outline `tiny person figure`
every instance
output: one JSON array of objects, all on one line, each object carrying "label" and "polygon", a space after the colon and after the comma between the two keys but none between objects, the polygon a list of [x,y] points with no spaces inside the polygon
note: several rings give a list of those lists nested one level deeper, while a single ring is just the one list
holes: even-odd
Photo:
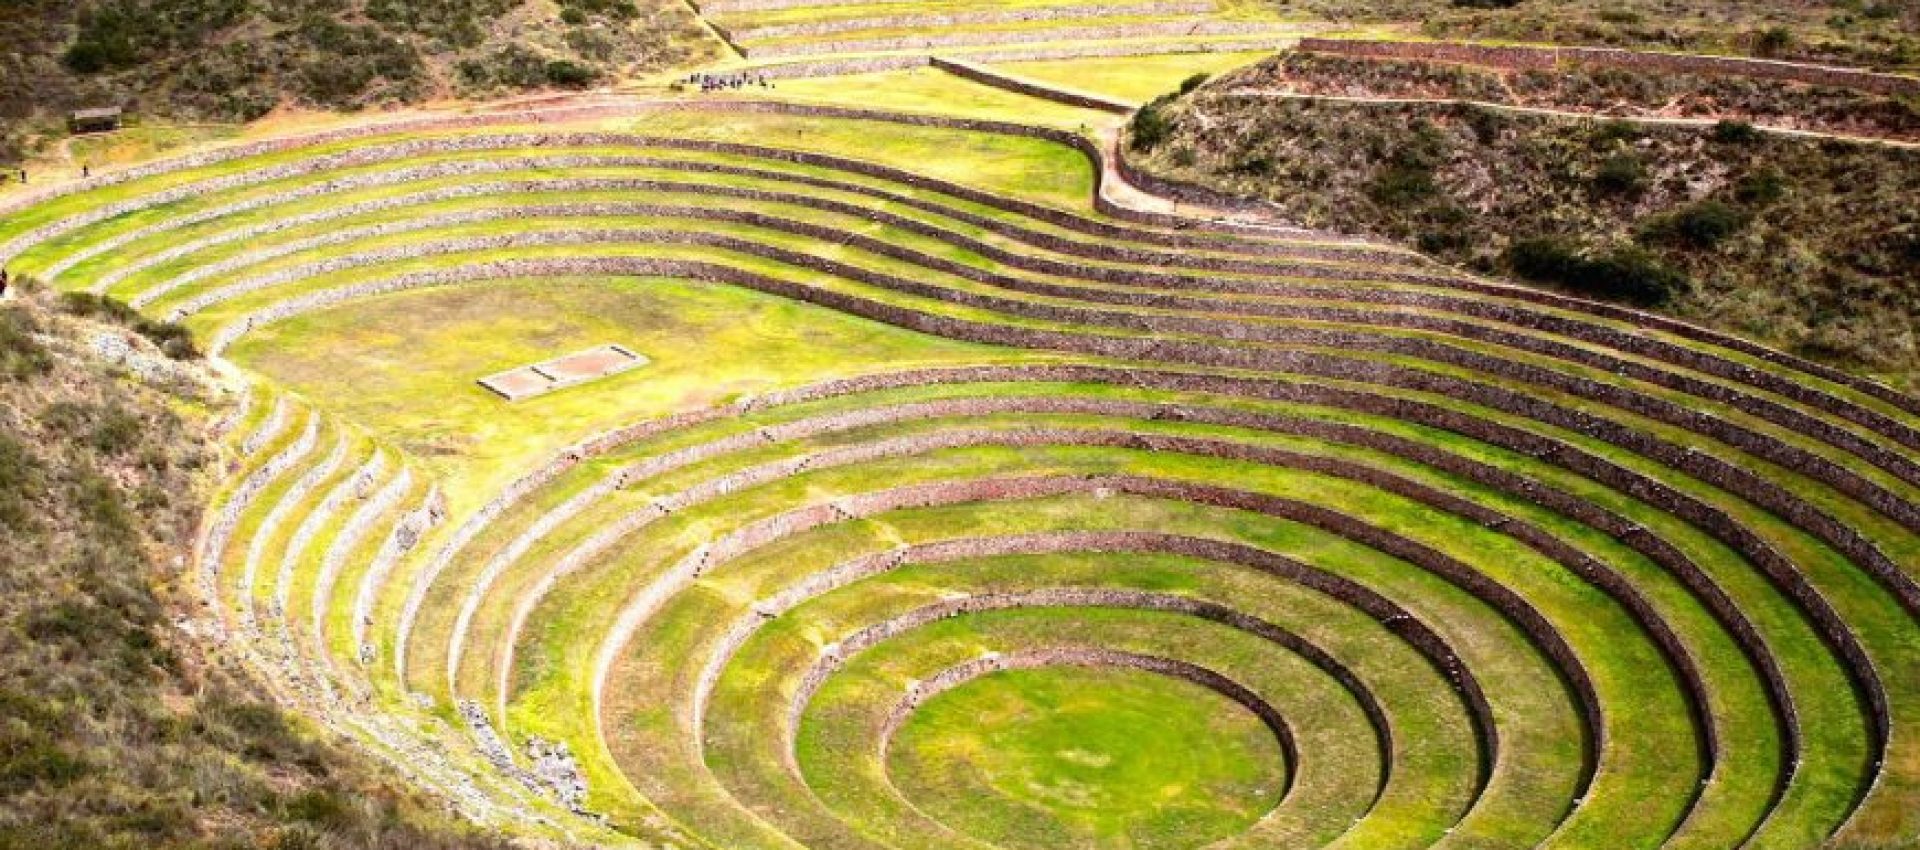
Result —
[{"label": "tiny person figure", "polygon": [[90,165],[83,163],[82,172],[83,179],[90,178]]},{"label": "tiny person figure", "polygon": [[8,272],[4,267],[0,267],[0,296],[4,296],[8,290],[10,281]]}]

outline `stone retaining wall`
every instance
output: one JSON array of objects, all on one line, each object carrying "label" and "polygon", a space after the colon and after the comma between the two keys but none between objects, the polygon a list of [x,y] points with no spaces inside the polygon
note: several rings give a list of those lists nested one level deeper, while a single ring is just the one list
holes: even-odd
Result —
[{"label": "stone retaining wall", "polygon": [[[1062,379],[1066,379],[1070,377],[1070,375],[1064,373],[1058,377]],[[1072,377],[1081,378],[1086,376],[1074,375]]]},{"label": "stone retaining wall", "polygon": [[[1755,382],[1886,433],[1907,446],[1920,448],[1920,431],[1858,406],[1834,404],[1831,397],[1792,381],[1679,346],[1646,339],[1642,336],[1473,299],[1453,298],[1441,295],[1350,288],[1338,291],[1341,297],[1357,300],[1408,299],[1429,309],[1460,309],[1498,318],[1503,321],[1591,339],[1661,359],[1668,359],[1724,377]],[[1728,402],[1797,430],[1818,435],[1911,481],[1920,481],[1920,468],[1896,455],[1834,427],[1778,405],[1762,402],[1704,382],[1692,381],[1684,390]],[[1047,261],[995,248],[973,239],[961,244],[1008,265],[1055,274],[1086,273],[1106,282],[1176,286],[1186,288],[1205,287],[1206,279],[1114,270]],[[863,215],[937,238],[962,239],[946,231],[905,218],[805,196],[754,190],[713,188],[715,195],[807,204],[851,215]],[[1008,280],[964,265],[894,249],[879,240],[860,238],[863,246],[878,253],[918,260],[975,280],[1008,286]],[[1464,333],[1455,326],[1438,327],[1426,322],[1428,327],[1485,338],[1507,345],[1537,350],[1546,343],[1528,334],[1495,335],[1481,327]],[[1111,261],[1151,261],[1132,252],[1100,246],[1081,246],[1082,252]],[[699,184],[672,184],[649,181],[588,181],[582,186],[619,185],[630,188],[697,189]],[[1235,262],[1208,264],[1217,269],[1249,272],[1298,270],[1266,264]],[[1616,360],[1591,365],[1645,379],[1651,374],[1648,369]],[[1282,294],[1287,291],[1259,285],[1219,288],[1252,294]],[[733,219],[760,224],[784,224],[791,231],[798,226],[783,219],[763,216]],[[1135,306],[1209,306],[1191,299],[1173,305],[1135,299]],[[840,232],[817,228],[806,232],[839,241]],[[1422,275],[1382,275],[1420,280]],[[1397,317],[1402,324],[1414,321],[1414,317]],[[590,209],[603,211],[610,208],[598,204]],[[1332,321],[1352,321],[1346,318],[1329,317]]]},{"label": "stone retaining wall", "polygon": [[[943,671],[910,687],[903,699],[890,710],[877,737],[879,762],[885,765],[892,740],[900,725],[924,702],[984,675],[1001,671],[1055,666],[1108,667],[1140,670],[1187,681],[1213,691],[1249,710],[1266,725],[1280,747],[1287,770],[1280,792],[1282,798],[1292,790],[1300,758],[1296,739],[1280,712],[1253,690],[1214,670],[1185,661],[1089,646],[1052,646],[997,653]],[[982,600],[981,605],[992,606],[1013,600]],[[934,612],[915,612],[910,618],[929,616]],[[924,623],[904,624],[903,632]]]},{"label": "stone retaining wall", "polygon": [[[737,652],[770,620],[828,592],[903,566],[1016,555],[1064,553],[1173,553],[1179,550],[1236,546],[1191,538],[1132,532],[1057,532],[989,538],[966,538],[909,546],[864,556],[802,578],[755,604],[751,613],[737,622],[710,653],[696,685],[687,717],[692,742],[703,741],[705,709],[723,671]],[[1284,629],[1220,604],[1187,597],[1124,591],[1051,590],[1020,595],[1023,604],[1092,605],[1173,610],[1219,622],[1259,636],[1304,658],[1340,683],[1357,700],[1374,730],[1382,759],[1382,788],[1392,769],[1394,740],[1391,724],[1375,696],[1351,669],[1327,652]],[[803,678],[792,704],[800,707],[826,676],[811,673]],[[1436,670],[1457,683],[1458,659],[1451,651],[1434,660]],[[1258,556],[1240,560],[1211,559],[1257,570]],[[1468,700],[1470,722],[1491,728],[1491,718],[1475,714]],[[848,653],[841,650],[833,654],[843,659]],[[1491,763],[1490,753],[1481,753]]]},{"label": "stone retaining wall", "polygon": [[[872,408],[796,422],[768,430],[771,439],[783,440],[886,422],[907,422],[947,416],[981,416],[1016,412],[1097,414],[1231,426],[1338,440],[1389,453],[1450,471],[1566,514],[1624,539],[1638,526],[1579,499],[1539,485],[1531,480],[1445,452],[1432,445],[1355,427],[1209,408],[1089,399],[989,398],[948,400]],[[1711,762],[1718,746],[1712,721],[1705,713],[1705,685],[1684,645],[1639,592],[1618,574],[1538,528],[1491,512],[1473,503],[1427,488],[1410,488],[1405,481],[1363,471],[1353,465],[1302,457],[1249,457],[1245,459],[1351,477],[1501,530],[1565,565],[1621,602],[1653,637],[1687,684]],[[1770,650],[1724,592],[1687,557],[1666,543],[1629,539],[1628,544],[1670,570],[1719,618],[1762,672],[1792,752],[1798,752],[1798,734],[1793,705]],[[1138,448],[1194,451],[1193,447],[1142,437]],[[777,597],[760,608],[777,614],[790,601]],[[718,451],[701,451],[698,458],[714,457]]]},{"label": "stone retaining wall", "polygon": [[[453,270],[422,273],[299,296],[236,321],[215,336],[215,352],[257,322],[268,321],[369,294],[483,278],[532,273],[676,275],[743,286],[928,333],[1020,347],[1073,351],[1103,356],[1308,374],[1343,380],[1357,380],[1449,396],[1590,434],[1700,477],[1778,513],[1831,544],[1877,576],[1902,600],[1920,599],[1910,579],[1863,536],[1758,475],[1702,453],[1689,451],[1636,430],[1501,387],[1340,356],[1299,350],[1264,351],[1210,342],[1103,336],[952,319],[710,264],[633,258],[594,258],[575,260],[500,261],[482,265],[505,273]],[[1223,333],[1222,323],[1031,304],[961,293],[946,300],[1043,320],[1093,324],[1157,333]],[[1544,384],[1579,395],[1621,394],[1644,414],[1659,414],[1664,402],[1499,358],[1474,356],[1474,367],[1510,381]],[[768,249],[776,260],[857,280],[873,280],[913,295],[940,297],[946,289],[870,273],[835,262]],[[1253,338],[1366,350],[1379,342],[1351,332],[1305,332],[1294,329],[1226,329],[1228,340]],[[1742,441],[1756,438],[1716,418],[1707,434]],[[750,252],[755,244],[701,236],[696,243]],[[1754,451],[1782,452],[1781,443],[1757,441]],[[1415,341],[1431,358],[1445,361],[1445,352]],[[637,234],[643,240],[675,234]],[[1831,482],[1845,491],[1848,481]]]},{"label": "stone retaining wall", "polygon": [[[1911,412],[1920,413],[1920,401],[1883,385],[1719,333],[1618,307],[1519,288],[1486,284],[1505,295],[1626,320],[1653,327],[1699,341],[1728,347],[1777,365],[1805,371],[1855,389]],[[696,106],[717,111],[767,112],[894,121],[902,123],[936,125],[1044,138],[1074,146],[1096,162],[1103,161],[1103,152],[1083,137],[1062,131],[1007,123],[964,119],[944,119],[854,109],[757,102],[723,102]],[[1133,220],[1179,225],[1177,217],[1155,215],[1116,207],[1099,194],[1095,204],[1109,214]],[[507,116],[498,115],[462,120],[432,119],[423,126],[477,126],[505,121]],[[9,257],[20,248],[46,238],[45,227],[16,239],[0,252],[0,257]],[[187,166],[197,159],[191,157],[154,164],[152,174]],[[303,139],[281,140],[263,145],[287,147],[332,136],[321,134]],[[206,154],[212,163],[243,154],[238,148]],[[580,111],[559,110],[552,113],[529,113],[518,116],[525,121],[528,115],[564,116]],[[95,179],[116,182],[127,177],[128,171]],[[689,104],[657,104],[656,109],[687,109]],[[354,128],[341,138],[368,133],[370,128]],[[413,126],[403,122],[384,128],[397,131]],[[63,226],[57,221],[50,228]]]},{"label": "stone retaining wall", "polygon": [[444,495],[436,484],[432,486],[417,508],[404,514],[394,526],[363,577],[356,594],[351,624],[353,645],[357,647],[360,662],[364,665],[372,662],[374,649],[367,636],[379,591],[386,583],[401,557],[414,550],[429,531],[445,519],[447,509]]},{"label": "stone retaining wall", "polygon": [[352,553],[379,522],[396,508],[414,485],[412,469],[403,465],[393,478],[355,511],[344,526],[335,534],[323,557],[319,571],[313,583],[313,597],[311,616],[312,639],[317,658],[331,659],[326,637],[326,622],[331,606],[333,590]]},{"label": "stone retaining wall", "polygon": [[943,34],[845,40],[776,42],[740,47],[744,56],[753,59],[890,52],[931,51],[977,46],[995,46],[1113,39],[1200,38],[1219,36],[1245,36],[1275,33],[1275,25],[1263,22],[1209,20],[1197,22],[1178,21],[1125,24],[1113,26],[1074,26],[1029,30],[987,31],[950,31]]},{"label": "stone retaining wall", "polygon": [[[1115,328],[1159,335],[1187,335],[1416,357],[1592,399],[1712,437],[1828,484],[1912,530],[1920,531],[1920,508],[1845,467],[1719,417],[1621,387],[1441,342],[1362,331],[1262,325],[1212,318],[1146,314],[1042,303],[958,290],[745,240],[702,232],[603,230],[506,234],[397,246],[296,266],[233,284],[186,301],[173,315],[174,320],[231,297],[303,277],[387,261],[509,247],[580,244],[689,244],[745,253],[910,295],[1018,317],[1085,327]],[[1818,511],[1805,513],[1813,531],[1874,572],[1910,609],[1920,613],[1920,586],[1851,528]],[[1542,406],[1536,399],[1487,385],[1368,363],[1373,380],[1465,398],[1477,394],[1498,396],[1493,406],[1516,412]],[[1354,364],[1338,356],[1292,351],[1211,350],[1201,362],[1242,368],[1348,370]],[[1714,471],[1741,487],[1736,492],[1772,509],[1799,501],[1752,472],[1722,464]],[[1523,334],[1507,334],[1508,343],[1534,350],[1547,348],[1584,366],[1618,371],[1622,362],[1586,348],[1558,345]],[[1676,448],[1631,428],[1615,425],[1608,440],[1643,454],[1659,448],[1668,464],[1687,469]],[[1331,308],[1304,305],[1293,312],[1325,322],[1352,322],[1356,317]],[[1152,341],[1069,334],[1122,346]],[[1150,308],[1147,297],[1115,294],[1114,298]],[[1476,326],[1459,330],[1479,338],[1500,334]],[[795,297],[820,303],[824,293],[806,289]],[[1642,368],[1646,377],[1660,379],[1665,373]],[[758,214],[737,212],[738,219],[753,220]],[[1777,406],[1755,405],[1754,410],[1785,410]],[[1369,313],[1357,317],[1371,321],[1380,317]],[[1412,316],[1402,316],[1401,322],[1418,324]],[[1147,355],[1140,359],[1167,359],[1162,355]],[[1284,360],[1303,365],[1283,367]]]},{"label": "stone retaining wall", "polygon": [[244,438],[238,448],[238,454],[243,459],[258,453],[269,442],[278,436],[281,429],[285,428],[291,416],[291,403],[284,396],[275,398],[274,405],[253,431]]},{"label": "stone retaining wall", "polygon": [[[1428,571],[1485,602],[1517,625],[1566,678],[1589,733],[1581,793],[1591,780],[1598,751],[1604,748],[1605,732],[1601,707],[1582,661],[1565,642],[1555,626],[1517,594],[1437,550],[1337,512],[1279,497],[1190,483],[1129,476],[1088,475],[978,479],[911,486],[845,497],[829,504],[818,504],[750,523],[683,558],[630,599],[601,642],[592,680],[594,711],[598,716],[605,682],[620,651],[659,605],[676,592],[723,562],[750,550],[827,524],[900,510],[975,502],[1024,500],[1107,490],[1148,497],[1243,510],[1307,524],[1390,555]],[[1042,444],[1057,437],[1037,428],[1032,438]]]},{"label": "stone retaining wall", "polygon": [[1209,14],[1217,8],[1212,0],[1149,0],[1145,2],[1117,2],[1048,6],[1019,7],[973,11],[945,12],[933,11],[913,14],[813,20],[798,23],[735,27],[719,22],[709,22],[727,39],[736,43],[763,39],[806,38],[864,30],[907,29],[947,30],[971,25],[1017,23],[1127,16],[1154,17]]},{"label": "stone retaining wall", "polygon": [[[320,422],[317,414],[309,412],[303,429],[297,438],[241,481],[212,515],[197,560],[205,598],[210,605],[219,606],[219,575],[227,546],[244,513],[273,482],[290,470],[317,446]],[[284,422],[291,405],[283,398],[278,403],[269,421],[247,441],[280,433],[279,426],[269,430],[266,426]],[[257,454],[258,448],[246,454]]]},{"label": "stone retaining wall", "polygon": [[289,610],[295,570],[309,545],[340,508],[350,501],[367,498],[371,493],[374,482],[385,474],[388,461],[385,453],[376,449],[368,459],[328,491],[318,506],[306,516],[284,548],[277,578],[275,596],[275,616],[284,619]]},{"label": "stone retaining wall", "polygon": [[1066,88],[1010,74],[969,62],[933,57],[930,63],[936,68],[972,81],[1020,94],[1083,108],[1123,115],[1133,111],[1133,104],[1103,95]]},{"label": "stone retaining wall", "polygon": [[1843,87],[1890,96],[1920,94],[1920,78],[1847,68],[1752,58],[1636,51],[1608,48],[1503,46],[1449,42],[1384,41],[1306,38],[1299,43],[1300,50],[1350,56],[1452,62],[1518,70],[1547,70],[1566,62],[1642,71],[1743,76],[1823,86]]},{"label": "stone retaining wall", "polygon": [[291,519],[315,489],[344,465],[349,441],[344,433],[335,439],[334,449],[319,463],[313,466],[286,490],[270,512],[255,529],[250,540],[238,596],[240,617],[243,630],[255,629],[256,615],[254,603],[259,565],[265,557],[268,545],[276,537],[281,526]]},{"label": "stone retaining wall", "polygon": [[[1291,46],[1299,38],[1290,31],[1286,34],[1263,37],[1199,41],[1127,42],[1099,42],[1065,46],[1043,46],[992,48],[966,48],[941,51],[945,55],[979,63],[1008,63],[1136,56],[1277,51]],[[774,79],[817,78],[910,69],[930,65],[932,56],[924,54],[898,54],[889,56],[846,60],[834,59],[785,61],[752,67],[752,73]]]}]

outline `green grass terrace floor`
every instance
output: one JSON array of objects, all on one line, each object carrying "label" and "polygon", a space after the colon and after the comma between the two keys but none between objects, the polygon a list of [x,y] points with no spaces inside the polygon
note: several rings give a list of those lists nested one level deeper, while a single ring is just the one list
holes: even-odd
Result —
[{"label": "green grass terrace floor", "polygon": [[[535,837],[685,848],[1341,848],[1910,846],[1920,825],[1920,401],[1694,329],[1474,278],[1377,245],[1096,212],[1096,165],[1058,141],[902,120],[805,116],[793,104],[853,105],[1096,131],[1107,118],[923,71],[781,85],[774,111],[742,112],[746,94],[588,118],[391,131],[185,165],[8,211],[0,224],[10,270],[129,300],[210,342],[241,384],[196,570],[220,627],[295,703],[485,823]],[[1017,73],[1137,101],[1229,57],[1020,63]],[[607,343],[644,355],[642,367],[511,403],[477,379]],[[772,23],[879,15],[888,5],[763,12]]]}]

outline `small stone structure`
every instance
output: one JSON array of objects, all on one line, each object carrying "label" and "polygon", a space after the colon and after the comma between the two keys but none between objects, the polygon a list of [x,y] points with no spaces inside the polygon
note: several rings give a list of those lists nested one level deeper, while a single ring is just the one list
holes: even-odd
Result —
[{"label": "small stone structure", "polygon": [[509,401],[517,401],[638,368],[649,362],[647,358],[623,346],[607,344],[529,366],[522,367],[488,376],[479,380],[479,384]]},{"label": "small stone structure", "polygon": [[122,110],[116,106],[78,110],[70,113],[67,123],[69,131],[75,134],[87,134],[111,132],[120,128],[122,116]]}]

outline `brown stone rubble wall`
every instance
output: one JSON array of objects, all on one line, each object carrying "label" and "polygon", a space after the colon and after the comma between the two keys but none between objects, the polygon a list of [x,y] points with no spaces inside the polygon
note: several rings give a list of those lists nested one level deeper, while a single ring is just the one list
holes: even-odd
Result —
[{"label": "brown stone rubble wall", "polygon": [[720,23],[712,23],[728,40],[737,42],[770,39],[822,36],[854,31],[912,28],[942,30],[969,25],[1034,22],[1122,16],[1166,16],[1207,14],[1217,8],[1212,0],[1149,0],[1145,2],[1115,2],[1058,6],[1018,7],[980,11],[941,12],[820,20],[797,23],[750,26],[736,28]]},{"label": "brown stone rubble wall", "polygon": [[1299,50],[1358,57],[1450,62],[1517,70],[1548,70],[1568,62],[1641,71],[1754,77],[1812,85],[1848,88],[1891,96],[1920,94],[1920,78],[1847,68],[1752,58],[1636,51],[1609,48],[1500,46],[1465,43],[1308,38],[1300,40]]}]

